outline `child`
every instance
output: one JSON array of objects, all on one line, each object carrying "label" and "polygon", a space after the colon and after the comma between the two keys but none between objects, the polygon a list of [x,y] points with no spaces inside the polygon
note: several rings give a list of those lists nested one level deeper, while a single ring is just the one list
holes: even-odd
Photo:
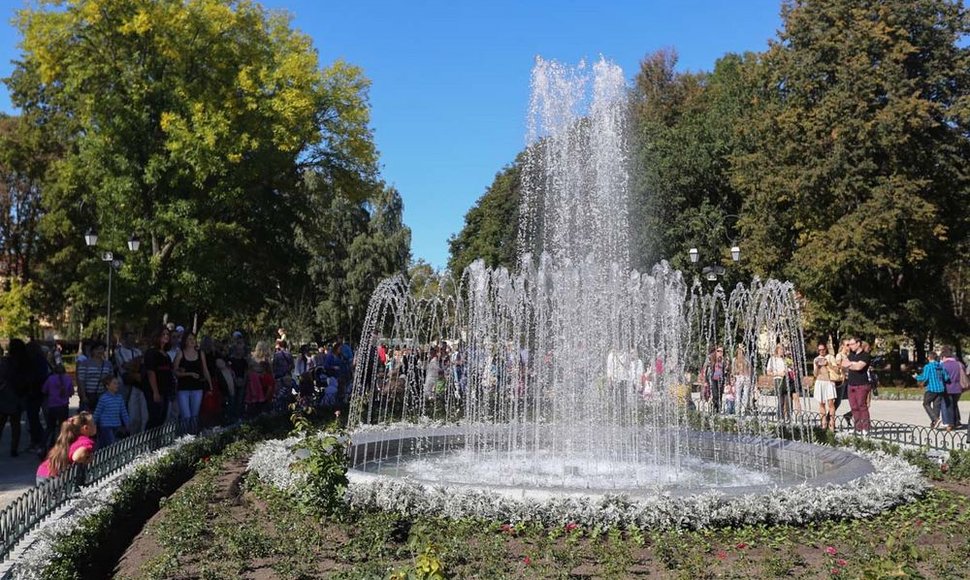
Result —
[{"label": "child", "polygon": [[123,396],[118,393],[119,383],[116,377],[110,375],[103,378],[102,382],[106,391],[99,399],[93,416],[100,432],[99,443],[103,446],[107,446],[113,443],[116,439],[119,431],[128,429],[129,417]]},{"label": "child", "polygon": [[726,414],[731,415],[735,414],[736,389],[735,384],[731,381],[727,381],[723,388],[723,394],[724,410]]},{"label": "child", "polygon": [[77,415],[63,422],[60,429],[60,433],[54,445],[48,453],[46,458],[39,466],[36,473],[36,481],[38,485],[46,480],[64,473],[73,463],[88,464],[94,459],[95,442],[92,438],[97,435],[97,426],[91,414],[83,411]]},{"label": "child", "polygon": [[267,402],[273,401],[275,394],[275,381],[271,373],[268,369],[269,365],[265,363],[258,363],[250,367],[248,373],[246,394],[245,399],[247,415],[253,416],[263,411]]},{"label": "child", "polygon": [[47,442],[47,450],[54,446],[61,428],[61,423],[68,419],[69,411],[69,402],[74,393],[74,386],[71,376],[66,374],[63,364],[58,364],[55,368],[55,373],[48,376],[42,387],[42,391],[45,398],[46,422],[48,431]]}]

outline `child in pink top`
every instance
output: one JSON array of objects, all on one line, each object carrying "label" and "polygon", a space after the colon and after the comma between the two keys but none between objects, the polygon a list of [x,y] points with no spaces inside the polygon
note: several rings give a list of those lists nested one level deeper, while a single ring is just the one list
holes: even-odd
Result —
[{"label": "child in pink top", "polygon": [[73,463],[87,464],[93,460],[95,444],[93,438],[97,433],[97,426],[89,412],[81,412],[63,423],[57,441],[48,453],[47,457],[39,466],[36,473],[36,481],[38,485],[50,477],[55,477],[68,470]]},{"label": "child in pink top", "polygon": [[64,364],[58,364],[53,374],[49,375],[42,387],[42,392],[45,398],[46,419],[47,429],[47,449],[51,448],[55,443],[63,422],[67,420],[69,413],[69,401],[74,392],[74,386],[71,376],[65,372]]}]

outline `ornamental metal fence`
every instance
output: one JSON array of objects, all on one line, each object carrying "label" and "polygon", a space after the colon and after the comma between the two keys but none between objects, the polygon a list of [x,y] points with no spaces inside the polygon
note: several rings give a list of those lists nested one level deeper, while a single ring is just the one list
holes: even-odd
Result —
[{"label": "ornamental metal fence", "polygon": [[141,454],[159,449],[172,444],[177,438],[185,434],[198,432],[196,422],[172,421],[150,430],[121,439],[110,445],[97,450],[90,465],[74,465],[68,470],[29,489],[0,512],[0,563],[9,558],[17,545],[26,535],[78,493],[81,487],[96,484],[109,477],[130,463]]},{"label": "ornamental metal fence", "polygon": [[[864,436],[869,439],[916,447],[923,447],[943,451],[955,449],[964,450],[970,449],[970,436],[966,427],[956,430],[947,430],[886,420],[870,419],[869,428]],[[804,429],[821,427],[821,416],[818,412],[804,411],[794,411],[783,417],[775,407],[759,406],[756,414],[760,419]],[[840,433],[858,433],[854,430],[851,413],[845,411],[836,414],[836,431]]]}]

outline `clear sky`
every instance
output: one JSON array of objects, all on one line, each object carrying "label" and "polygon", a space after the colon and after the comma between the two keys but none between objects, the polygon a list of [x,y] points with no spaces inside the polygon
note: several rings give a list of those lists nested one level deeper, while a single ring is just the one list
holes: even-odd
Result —
[{"label": "clear sky", "polygon": [[[383,178],[401,191],[405,205],[405,221],[412,229],[412,254],[442,268],[447,263],[447,238],[461,229],[465,213],[484,192],[496,174],[524,145],[530,71],[535,55],[570,63],[604,56],[618,63],[631,79],[644,55],[661,48],[672,47],[680,53],[680,70],[711,70],[716,59],[728,52],[763,50],[780,25],[780,0],[411,0],[359,1],[300,0],[262,0],[266,7],[290,11],[296,27],[313,37],[323,64],[339,58],[361,66],[371,82],[372,125],[381,157]],[[9,22],[24,0],[0,0],[2,23],[0,42],[0,76],[7,76],[18,53],[18,34]],[[0,111],[13,112],[4,87],[0,87]]]}]

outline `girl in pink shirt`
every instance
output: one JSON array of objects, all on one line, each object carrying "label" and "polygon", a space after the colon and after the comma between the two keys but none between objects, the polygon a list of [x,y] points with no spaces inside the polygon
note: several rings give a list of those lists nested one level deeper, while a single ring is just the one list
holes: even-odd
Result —
[{"label": "girl in pink shirt", "polygon": [[97,434],[97,427],[90,413],[84,411],[62,423],[57,441],[47,454],[47,458],[41,463],[36,472],[36,483],[40,484],[49,478],[56,477],[69,469],[71,465],[76,463],[85,464],[89,463],[93,460],[95,444],[93,437]]}]

